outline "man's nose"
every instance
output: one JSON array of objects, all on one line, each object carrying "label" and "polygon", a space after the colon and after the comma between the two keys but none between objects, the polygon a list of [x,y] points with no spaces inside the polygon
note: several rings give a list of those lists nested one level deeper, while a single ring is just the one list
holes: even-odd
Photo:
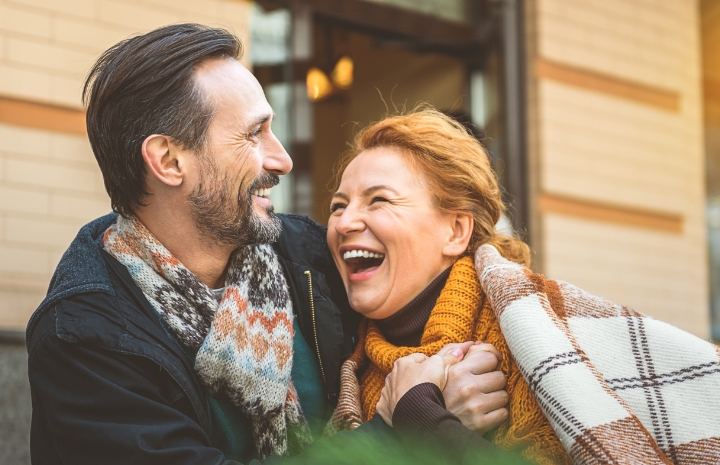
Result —
[{"label": "man's nose", "polygon": [[289,173],[293,166],[292,160],[280,142],[273,133],[266,147],[266,153],[264,154],[263,167],[266,171],[278,175],[283,175]]}]

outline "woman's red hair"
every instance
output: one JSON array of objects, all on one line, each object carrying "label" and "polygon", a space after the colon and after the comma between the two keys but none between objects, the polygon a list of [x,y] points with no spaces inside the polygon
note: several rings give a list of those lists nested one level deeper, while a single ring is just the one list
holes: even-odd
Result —
[{"label": "woman's red hair", "polygon": [[506,259],[530,266],[530,251],[528,245],[515,238],[496,232],[495,227],[505,209],[496,177],[485,150],[478,140],[459,122],[427,105],[423,105],[408,113],[389,116],[362,129],[356,136],[352,147],[340,160],[336,168],[335,191],[338,187],[342,174],[349,163],[363,151],[381,147],[395,148],[407,157],[410,163],[422,177],[431,193],[435,206],[443,212],[469,213],[474,221],[472,236],[466,253],[471,256],[481,244],[493,244]]}]

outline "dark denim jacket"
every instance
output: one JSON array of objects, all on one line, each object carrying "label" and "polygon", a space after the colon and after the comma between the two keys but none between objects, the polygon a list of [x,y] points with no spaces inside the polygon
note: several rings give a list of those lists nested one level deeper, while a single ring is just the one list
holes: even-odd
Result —
[{"label": "dark denim jacket", "polygon": [[[102,234],[117,217],[111,213],[84,226],[60,261],[46,297],[29,321],[26,335],[33,406],[31,448],[33,464],[78,463],[227,463],[217,449],[212,448],[211,431],[203,392],[190,361],[174,338],[169,335],[155,312],[123,266],[101,248]],[[283,232],[275,247],[287,277],[299,326],[309,345],[319,356],[329,402],[334,405],[339,391],[339,371],[342,360],[352,352],[358,318],[348,305],[343,286],[326,245],[324,228],[306,217],[282,214]]]}]

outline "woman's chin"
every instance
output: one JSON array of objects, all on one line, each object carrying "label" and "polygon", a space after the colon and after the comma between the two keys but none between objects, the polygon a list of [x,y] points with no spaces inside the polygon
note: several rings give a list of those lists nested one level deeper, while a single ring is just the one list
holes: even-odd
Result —
[{"label": "woman's chin", "polygon": [[393,294],[392,283],[394,280],[383,270],[387,270],[384,262],[378,266],[371,267],[366,269],[356,270],[348,269],[346,274],[347,282],[346,282],[350,306],[357,312],[370,319],[381,319],[386,317],[388,299]]},{"label": "woman's chin", "polygon": [[356,296],[348,295],[350,305],[354,311],[370,319],[381,319],[385,317],[381,315],[383,312],[381,308],[383,299],[376,295],[370,296]]}]

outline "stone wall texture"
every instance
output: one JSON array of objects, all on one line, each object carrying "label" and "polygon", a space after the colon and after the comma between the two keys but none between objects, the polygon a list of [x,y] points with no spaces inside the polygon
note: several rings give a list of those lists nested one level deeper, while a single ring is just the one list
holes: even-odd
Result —
[{"label": "stone wall texture", "polygon": [[29,439],[31,412],[30,390],[27,375],[27,355],[23,344],[9,344],[0,342],[0,439],[0,463],[4,465],[30,465]]}]

